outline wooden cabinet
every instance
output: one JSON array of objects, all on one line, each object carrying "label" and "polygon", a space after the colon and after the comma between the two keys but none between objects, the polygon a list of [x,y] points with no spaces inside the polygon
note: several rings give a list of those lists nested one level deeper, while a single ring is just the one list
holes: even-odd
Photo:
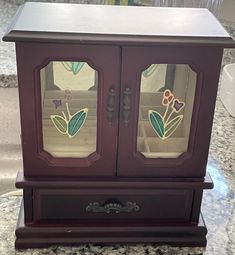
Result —
[{"label": "wooden cabinet", "polygon": [[[3,40],[16,42],[16,48],[22,132],[22,142],[24,169],[18,174],[16,186],[23,189],[24,195],[16,233],[16,248],[40,247],[59,244],[75,244],[87,242],[102,243],[143,242],[179,245],[206,246],[206,228],[200,212],[203,189],[209,189],[213,187],[210,177],[206,176],[206,165],[221,62],[224,47],[234,47],[234,42],[223,28],[206,9],[153,8],[76,5],[64,4],[26,3],[20,9],[12,25]],[[137,18],[141,16],[146,18],[143,23]]]}]

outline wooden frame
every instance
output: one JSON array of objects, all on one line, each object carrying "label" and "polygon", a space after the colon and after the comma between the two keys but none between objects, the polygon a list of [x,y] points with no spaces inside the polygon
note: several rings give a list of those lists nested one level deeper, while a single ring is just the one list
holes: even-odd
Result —
[{"label": "wooden frame", "polygon": [[[17,55],[17,63],[19,75],[19,87],[21,115],[22,135],[23,143],[24,171],[25,175],[30,177],[35,176],[73,177],[78,176],[114,176],[116,172],[116,154],[117,142],[115,138],[117,135],[117,118],[118,100],[115,101],[114,109],[115,108],[112,125],[109,125],[107,119],[107,109],[108,92],[110,88],[115,88],[116,98],[119,96],[118,84],[119,86],[119,48],[115,47],[93,46],[78,46],[37,44],[33,44],[27,45],[23,43],[17,43],[16,47]],[[97,139],[97,152],[83,159],[69,158],[54,158],[44,150],[43,152],[42,136],[41,100],[37,95],[41,95],[39,71],[52,60],[87,60],[100,73],[99,78],[100,87],[98,93],[98,107],[97,118],[98,122]],[[109,57],[106,59],[102,57],[105,51]],[[112,61],[112,66],[108,63]]]},{"label": "wooden frame", "polygon": [[[151,181],[147,178],[138,180],[128,179],[91,181],[91,179],[83,180],[63,181],[55,180],[47,181],[39,178],[35,181],[24,177],[22,172],[19,172],[17,179],[17,187],[22,188],[26,191],[21,209],[16,232],[16,248],[48,247],[50,245],[75,245],[88,242],[108,244],[121,243],[150,243],[169,244],[175,246],[206,246],[206,235],[207,231],[200,210],[202,194],[202,189],[211,189],[213,185],[209,176],[206,177],[204,182],[183,180],[176,182],[171,180]],[[132,213],[111,213],[107,215],[100,213],[92,215],[92,213],[87,214],[84,209],[88,203],[95,201],[104,201],[110,197],[115,197],[121,200],[136,201],[141,208],[132,217]],[[165,212],[158,207],[159,203],[166,209],[173,205],[168,203],[169,197],[174,205],[179,198],[183,206],[177,208],[177,212],[176,217],[172,216],[172,210]],[[54,217],[54,205],[58,210],[58,206],[67,195],[68,205],[64,208],[62,203],[59,208],[65,212],[59,213],[58,217]],[[74,208],[74,212],[68,209],[71,205],[71,201]],[[50,206],[46,206],[45,201],[49,202]],[[72,219],[66,218],[65,216],[74,218]]]},{"label": "wooden frame", "polygon": [[[216,98],[217,86],[219,77],[222,54],[222,50],[217,48],[171,47],[124,47],[122,52],[123,56],[122,77],[122,87],[120,107],[121,111],[123,104],[123,92],[126,86],[131,88],[131,106],[132,112],[128,126],[121,121],[119,125],[119,155],[118,176],[134,176],[145,177],[149,176],[168,177],[188,177],[203,178],[205,174],[212,123],[214,109]],[[188,64],[197,74],[196,92],[195,96],[188,151],[177,158],[166,159],[162,158],[152,158],[146,159],[142,154],[138,153],[136,148],[137,126],[139,110],[139,89],[141,72],[152,63]],[[206,57],[207,62],[203,61]],[[126,153],[131,151],[132,153]]]}]

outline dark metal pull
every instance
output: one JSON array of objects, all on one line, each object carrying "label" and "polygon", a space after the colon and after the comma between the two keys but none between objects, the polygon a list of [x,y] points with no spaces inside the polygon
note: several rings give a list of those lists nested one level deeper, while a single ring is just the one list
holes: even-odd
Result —
[{"label": "dark metal pull", "polygon": [[110,88],[109,90],[107,102],[107,108],[106,106],[107,114],[107,120],[110,126],[111,124],[112,126],[113,117],[115,106],[115,90],[114,88]]},{"label": "dark metal pull", "polygon": [[124,205],[120,202],[117,200],[110,200],[101,205],[99,202],[93,202],[88,204],[88,206],[86,206],[86,212],[100,213],[104,213],[108,214],[111,213],[115,213],[117,214],[123,212],[130,213],[134,211],[135,212],[139,211],[140,209],[139,205],[138,205],[134,202],[129,202],[129,201]]},{"label": "dark metal pull", "polygon": [[127,126],[129,122],[130,118],[131,108],[131,92],[130,88],[126,87],[124,91],[123,102],[123,107],[122,118],[125,126]]}]

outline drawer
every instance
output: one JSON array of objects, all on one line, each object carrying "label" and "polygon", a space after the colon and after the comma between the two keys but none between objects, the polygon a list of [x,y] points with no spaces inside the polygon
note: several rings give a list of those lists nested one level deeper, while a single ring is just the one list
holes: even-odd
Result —
[{"label": "drawer", "polygon": [[99,224],[122,223],[140,223],[156,222],[156,224],[167,222],[178,223],[189,222],[192,209],[193,190],[189,189],[171,189],[137,190],[107,190],[93,189],[89,190],[85,189],[80,190],[76,189],[35,189],[33,199],[33,218],[35,222],[46,223],[58,223]]}]

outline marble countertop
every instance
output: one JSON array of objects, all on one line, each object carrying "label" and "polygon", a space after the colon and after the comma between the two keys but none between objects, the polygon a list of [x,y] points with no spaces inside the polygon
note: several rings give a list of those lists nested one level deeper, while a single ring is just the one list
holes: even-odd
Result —
[{"label": "marble countertop", "polygon": [[[137,245],[120,245],[104,247],[93,245],[83,245],[76,247],[54,247],[46,249],[33,249],[21,251],[15,251],[14,246],[14,233],[20,204],[21,196],[8,195],[0,196],[0,255],[27,255],[31,254],[36,255],[52,254],[65,255],[92,255],[96,254],[119,255],[127,254],[136,255],[182,255],[195,254],[216,255],[235,255],[235,154],[235,119],[230,116],[224,107],[221,101],[218,93],[212,133],[208,164],[207,169],[211,176],[214,182],[214,189],[206,191],[204,193],[202,210],[208,230],[208,236],[207,234],[208,244],[206,250],[202,248],[177,248],[168,246],[146,245],[141,244]],[[0,42],[0,87],[13,87],[17,86],[16,79],[16,69],[13,44]],[[4,30],[9,21],[9,17],[13,15],[18,5],[19,1],[4,1],[0,0],[0,36],[2,36]],[[225,50],[223,61],[223,65],[230,63],[235,62],[235,50]],[[235,38],[235,23],[223,21],[224,26],[231,35]]]}]

